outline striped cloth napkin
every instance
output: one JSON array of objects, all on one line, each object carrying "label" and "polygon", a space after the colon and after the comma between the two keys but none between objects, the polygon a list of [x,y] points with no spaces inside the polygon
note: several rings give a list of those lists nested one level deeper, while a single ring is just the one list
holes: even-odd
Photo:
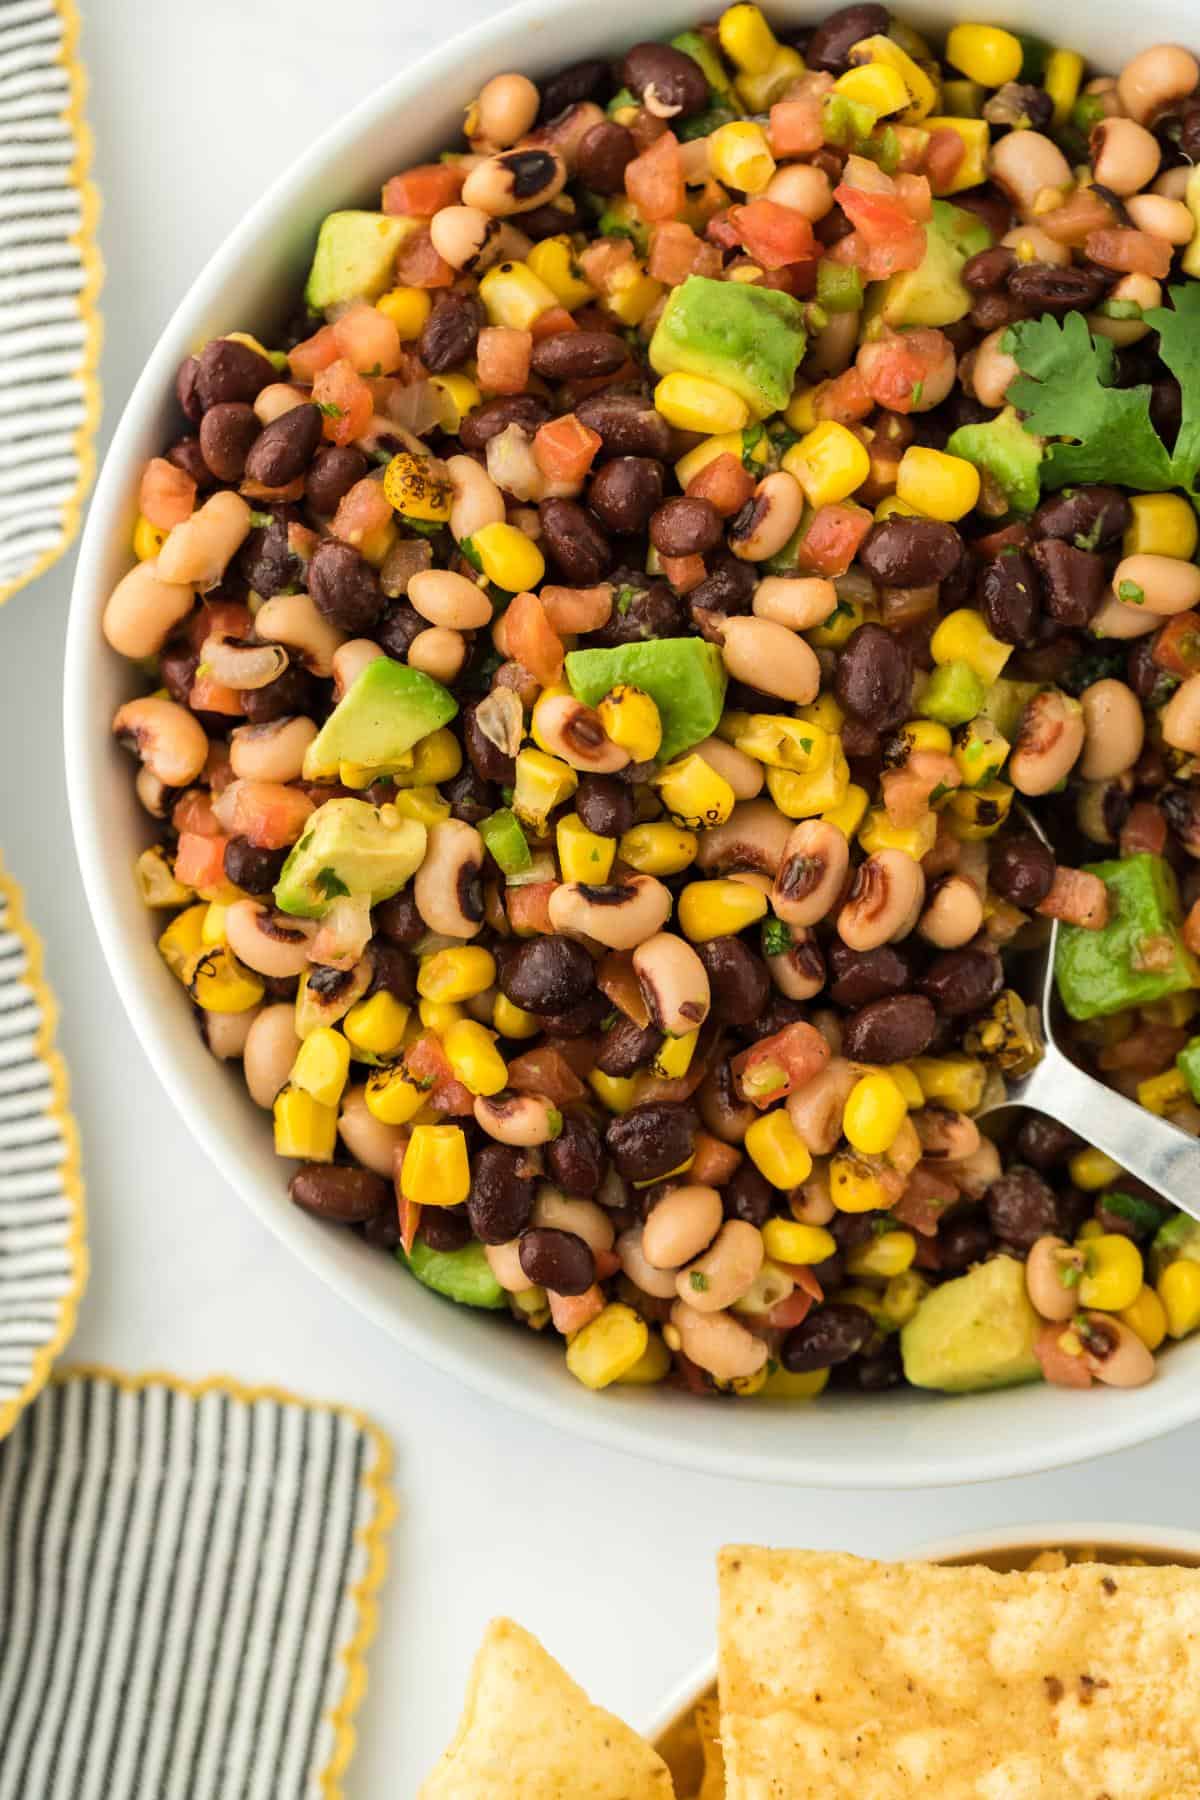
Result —
[{"label": "striped cloth napkin", "polygon": [[83,114],[84,76],[76,54],[78,23],[72,0],[0,0],[0,602],[48,568],[73,539],[93,467],[92,442],[99,416],[98,359],[101,329],[96,304],[103,273],[94,238],[99,199],[88,177],[92,147]]}]

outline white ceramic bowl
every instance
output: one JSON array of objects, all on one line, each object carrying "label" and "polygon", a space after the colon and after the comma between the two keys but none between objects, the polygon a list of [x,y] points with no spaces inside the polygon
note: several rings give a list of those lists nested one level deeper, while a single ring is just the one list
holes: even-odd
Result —
[{"label": "white ceramic bowl", "polygon": [[[649,34],[666,35],[705,13],[696,0],[610,0],[521,5],[447,45],[389,82],[325,136],[252,210],[205,269],[162,334],[125,409],[99,479],[78,560],[65,670],[65,737],[72,819],[84,884],[112,975],[148,1056],[198,1141],[255,1212],[334,1288],[409,1350],[503,1403],[632,1453],[747,1479],[825,1486],[900,1487],[994,1479],[1040,1470],[1132,1444],[1200,1416],[1200,1340],[1171,1351],[1154,1386],[1137,1392],[1071,1392],[1043,1386],[978,1398],[864,1397],[807,1407],[713,1404],[672,1391],[621,1389],[594,1396],[572,1380],[552,1346],[437,1299],[351,1235],[301,1214],[286,1198],[288,1167],[273,1156],[269,1122],[246,1098],[237,1071],[221,1067],[203,1049],[176,984],[155,953],[153,928],[131,880],[131,864],[149,835],[135,799],[130,762],[110,741],[110,720],[137,680],[103,645],[98,624],[105,598],[127,565],[141,467],[179,429],[172,388],[176,367],[197,342],[224,329],[260,329],[269,342],[304,274],[319,218],[336,207],[372,203],[383,178],[454,140],[466,102],[490,74],[513,67],[538,74],[591,53],[615,53]],[[1069,0],[1054,19],[1055,33],[1111,69],[1149,40],[1188,36],[1188,0],[1160,0],[1151,22],[1132,24],[1119,0]],[[1047,28],[1043,0],[1005,0],[1005,22],[1035,32]],[[915,24],[944,29],[956,10],[917,0],[901,9]],[[826,8],[781,0],[775,15],[817,18]]]},{"label": "white ceramic bowl", "polygon": [[[1156,1557],[1194,1565],[1200,1563],[1200,1532],[1125,1523],[1069,1523],[994,1528],[924,1545],[896,1560],[931,1562],[985,1560],[1023,1550],[1032,1555],[1045,1547],[1068,1549],[1091,1545],[1128,1554],[1149,1552]],[[673,1727],[683,1722],[716,1682],[717,1662],[715,1654],[671,1691],[642,1730],[649,1743],[658,1745]]]}]

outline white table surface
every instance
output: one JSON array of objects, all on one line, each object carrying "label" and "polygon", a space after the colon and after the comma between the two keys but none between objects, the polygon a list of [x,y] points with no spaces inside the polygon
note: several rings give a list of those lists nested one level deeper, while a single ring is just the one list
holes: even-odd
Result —
[{"label": "white table surface", "polygon": [[[349,1795],[409,1798],[453,1729],[469,1658],[489,1615],[508,1611],[541,1635],[596,1696],[636,1722],[714,1643],[713,1552],[725,1540],[773,1541],[887,1554],[929,1538],[999,1523],[1095,1516],[1194,1525],[1200,1428],[1067,1472],[1017,1482],[918,1494],[819,1494],[689,1476],[605,1452],[494,1408],[401,1353],[282,1251],[210,1168],[166,1100],[121,1013],[81,896],[68,825],[60,726],[60,667],[73,557],[0,612],[0,841],[46,943],[84,1150],[93,1272],[72,1354],[134,1370],[161,1368],[196,1376],[220,1371],[362,1406],[389,1432],[395,1449],[399,1515]],[[106,440],[148,348],[192,276],[267,181],[369,87],[428,44],[433,7],[394,0],[81,0],[106,257],[104,383]],[[438,25],[448,35],[485,14],[487,0],[439,0]]]}]

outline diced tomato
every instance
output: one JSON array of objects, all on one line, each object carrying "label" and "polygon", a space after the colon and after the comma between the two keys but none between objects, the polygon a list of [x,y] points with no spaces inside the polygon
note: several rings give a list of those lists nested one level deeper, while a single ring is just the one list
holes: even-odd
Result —
[{"label": "diced tomato", "polygon": [[698,554],[681,556],[661,556],[662,573],[675,591],[680,594],[686,594],[706,579],[707,573],[703,558]]},{"label": "diced tomato", "polygon": [[890,822],[897,827],[904,828],[918,824],[928,812],[932,795],[938,790],[954,789],[961,785],[961,772],[953,757],[947,753],[929,750],[913,751],[901,768],[885,770],[881,778],[885,808]]},{"label": "diced tomato", "polygon": [[1082,870],[1069,868],[1058,865],[1049,893],[1035,908],[1040,914],[1088,929],[1099,930],[1107,924],[1109,910],[1107,889],[1100,877]]},{"label": "diced tomato", "polygon": [[563,642],[550,626],[540,599],[535,594],[528,592],[516,595],[504,615],[505,637],[508,654],[518,661],[545,686],[551,686],[561,679],[564,654]]},{"label": "diced tomato", "polygon": [[1137,230],[1117,228],[1089,232],[1084,245],[1086,256],[1104,268],[1125,273],[1141,273],[1162,281],[1170,272],[1174,248],[1168,241]]},{"label": "diced tomato", "polygon": [[1092,1375],[1083,1353],[1072,1354],[1062,1346],[1062,1340],[1069,1330],[1069,1323],[1045,1323],[1039,1331],[1034,1342],[1034,1353],[1046,1381],[1054,1385],[1075,1388],[1089,1388],[1092,1384]]},{"label": "diced tomato", "polygon": [[927,223],[932,217],[932,195],[929,181],[926,176],[912,173],[897,173],[894,179],[896,197],[912,219],[920,223]]},{"label": "diced tomato", "polygon": [[542,1095],[559,1108],[584,1097],[585,1089],[562,1053],[551,1045],[543,1044],[513,1059],[508,1066],[508,1085],[519,1092]]},{"label": "diced tomato", "polygon": [[302,382],[311,382],[319,371],[327,368],[338,359],[340,354],[333,326],[324,325],[312,336],[296,345],[288,352],[288,360],[291,373]]},{"label": "diced tomato", "polygon": [[385,375],[399,366],[402,355],[399,333],[393,321],[373,306],[362,302],[353,305],[334,322],[332,329],[339,356],[346,359],[358,373]]},{"label": "diced tomato", "polygon": [[300,837],[314,809],[312,800],[300,789],[272,781],[243,779],[234,782],[215,803],[214,812],[223,829],[233,835],[246,836],[255,848],[275,849],[288,847]]},{"label": "diced tomato", "polygon": [[351,545],[371,561],[380,550],[385,551],[395,516],[385,496],[381,481],[364,478],[353,485],[342,498],[330,526],[332,536]]},{"label": "diced tomato", "polygon": [[476,352],[478,383],[485,394],[512,395],[522,393],[528,383],[533,340],[530,331],[509,327],[485,326],[479,333]]},{"label": "diced tomato", "polygon": [[552,935],[553,930],[548,911],[549,897],[558,884],[555,880],[507,888],[504,895],[505,907],[512,930],[517,936]]},{"label": "diced tomato", "polygon": [[1153,640],[1151,655],[1155,665],[1171,674],[1185,678],[1200,669],[1200,613],[1189,610],[1173,616],[1159,629]]},{"label": "diced tomato", "polygon": [[374,413],[370,390],[348,361],[339,359],[317,373],[313,385],[313,398],[322,409],[324,437],[337,445],[347,445],[367,429]]},{"label": "diced tomato", "polygon": [[553,584],[543,585],[540,594],[549,622],[560,637],[601,629],[611,618],[613,595],[611,584],[601,583],[593,587],[576,589]]},{"label": "diced tomato", "polygon": [[742,1160],[742,1154],[737,1148],[701,1131],[696,1133],[693,1142],[693,1159],[688,1174],[688,1181],[721,1188],[731,1177]]},{"label": "diced tomato", "polygon": [[813,96],[780,101],[770,107],[767,139],[775,159],[803,156],[822,149],[824,142],[823,111],[820,99]]},{"label": "diced tomato", "polygon": [[735,1087],[742,1098],[762,1109],[802,1087],[823,1069],[830,1057],[829,1044],[814,1027],[801,1020],[763,1039],[733,1059],[730,1065]]},{"label": "diced tomato", "polygon": [[306,564],[310,561],[320,541],[319,534],[295,520],[288,522],[287,535],[288,549],[293,555]]},{"label": "diced tomato", "polygon": [[401,1195],[399,1202],[400,1240],[406,1255],[411,1255],[419,1227],[422,1210],[421,1204]]},{"label": "diced tomato", "polygon": [[958,1199],[958,1188],[945,1176],[920,1162],[909,1174],[904,1192],[893,1208],[895,1218],[922,1236],[935,1237],[941,1217]]},{"label": "diced tomato", "polygon": [[605,1303],[603,1293],[598,1285],[594,1284],[581,1295],[566,1296],[547,1289],[547,1295],[553,1324],[562,1335],[568,1336],[580,1330],[603,1311]]},{"label": "diced tomato", "polygon": [[1055,241],[1082,250],[1089,235],[1116,226],[1117,216],[1113,206],[1098,188],[1088,186],[1075,189],[1062,205],[1038,216],[1038,227]]},{"label": "diced tomato", "polygon": [[627,195],[645,219],[652,222],[673,219],[683,209],[685,198],[684,180],[678,141],[668,129],[626,167],[624,180]]},{"label": "diced tomato", "polygon": [[428,230],[422,230],[405,239],[398,251],[394,271],[396,285],[436,289],[452,286],[457,272],[435,250]]},{"label": "diced tomato", "polygon": [[689,497],[707,499],[723,517],[730,517],[739,511],[754,492],[755,480],[745,468],[740,458],[729,452],[724,452],[706,464],[688,484],[687,491]]},{"label": "diced tomato", "polygon": [[708,240],[724,251],[732,250],[738,247],[740,243],[736,228],[730,216],[731,208],[727,206],[709,219],[705,229]]},{"label": "diced tomato", "polygon": [[209,637],[216,637],[235,642],[243,641],[252,633],[253,619],[248,607],[241,603],[208,598],[188,621],[188,637],[192,648],[199,651]]},{"label": "diced tomato", "polygon": [[852,366],[836,377],[822,384],[814,397],[814,411],[819,419],[831,420],[850,426],[865,419],[874,408],[875,403],[858,368]]},{"label": "diced tomato", "polygon": [[798,547],[798,565],[805,573],[814,573],[832,578],[845,574],[849,569],[874,521],[870,512],[852,503],[841,502],[818,507]]},{"label": "diced tomato", "polygon": [[[599,292],[605,292],[614,271],[633,259],[632,245],[627,238],[602,238],[592,242],[580,253],[579,262],[585,280]],[[594,325],[590,323],[583,328],[611,329],[611,320],[599,314]]]},{"label": "diced tomato", "polygon": [[952,186],[966,153],[965,143],[958,133],[948,128],[939,128],[931,133],[924,154],[923,165],[933,191],[940,194],[945,192]]},{"label": "diced tomato", "polygon": [[553,306],[538,314],[529,327],[532,337],[535,342],[545,337],[580,329],[573,315],[561,306]]},{"label": "diced tomato", "polygon": [[765,269],[774,270],[810,257],[813,252],[814,238],[811,222],[796,209],[761,198],[731,208],[729,218],[738,239],[751,257]]},{"label": "diced tomato", "polygon": [[689,223],[678,220],[667,220],[656,224],[651,234],[650,254],[647,263],[647,272],[655,279],[671,287],[679,285],[691,274],[715,275],[720,270],[720,256],[714,245],[704,243]]},{"label": "diced tomato", "polygon": [[195,676],[188,697],[189,707],[194,711],[235,717],[242,716],[245,710],[238,692],[202,670]]},{"label": "diced tomato", "polygon": [[[912,218],[900,200],[895,195],[866,192],[842,182],[835,190],[834,197],[853,225],[858,244],[855,255],[849,259],[865,270],[870,279],[882,279],[895,272],[919,267],[925,255],[925,229]],[[847,239],[833,248],[840,253]]]},{"label": "diced tomato", "polygon": [[766,1314],[766,1323],[773,1330],[790,1330],[804,1321],[814,1305],[813,1297],[796,1286],[786,1298],[776,1303]]},{"label": "diced tomato", "polygon": [[456,1079],[440,1041],[433,1032],[422,1032],[404,1054],[404,1068],[410,1079],[428,1090],[430,1105],[439,1113],[449,1116],[468,1116],[473,1110],[473,1098],[468,1089]]},{"label": "diced tomato", "polygon": [[191,516],[195,504],[196,482],[186,472],[164,458],[154,457],[146,465],[140,486],[139,501],[140,511],[151,524],[166,531]]},{"label": "diced tomato", "polygon": [[213,837],[221,835],[221,828],[213,812],[212,796],[199,788],[192,788],[185,791],[175,803],[171,815],[172,826],[178,835],[192,834]]},{"label": "diced tomato", "polygon": [[534,436],[533,449],[538,466],[549,481],[557,483],[578,484],[582,482],[604,441],[599,434],[583,424],[573,412],[541,425]]},{"label": "diced tomato", "polygon": [[856,365],[870,398],[878,404],[898,413],[907,414],[912,410],[914,393],[918,393],[929,370],[929,359],[922,342],[911,342],[912,337],[921,340],[921,332],[883,336],[862,347]]},{"label": "diced tomato", "polygon": [[230,838],[223,836],[210,836],[188,831],[180,833],[174,866],[175,880],[193,888],[215,887],[224,881],[224,850]]},{"label": "diced tomato", "polygon": [[597,985],[614,1006],[642,1030],[649,1026],[650,1014],[633,968],[632,951],[610,951],[599,964],[596,977]]},{"label": "diced tomato", "polygon": [[457,203],[466,177],[466,168],[460,163],[436,163],[415,166],[389,179],[382,189],[382,211],[395,216],[431,217],[443,207]]},{"label": "diced tomato", "polygon": [[1139,801],[1132,808],[1121,830],[1119,838],[1119,853],[1122,858],[1143,853],[1161,855],[1165,850],[1168,831],[1167,822],[1161,808],[1152,801]]},{"label": "diced tomato", "polygon": [[1022,522],[1014,522],[974,540],[974,547],[983,558],[993,559],[1009,548],[1025,548],[1030,541],[1031,534],[1029,526]]},{"label": "diced tomato", "polygon": [[430,1104],[435,1111],[443,1115],[453,1117],[467,1117],[473,1114],[474,1098],[470,1089],[456,1079],[451,1078],[436,1087],[430,1098]]}]

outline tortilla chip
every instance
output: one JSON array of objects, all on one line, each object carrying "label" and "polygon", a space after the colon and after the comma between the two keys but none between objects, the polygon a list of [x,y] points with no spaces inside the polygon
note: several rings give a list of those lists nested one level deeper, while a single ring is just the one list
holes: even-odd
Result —
[{"label": "tortilla chip", "polygon": [[942,1800],[1200,1800],[1200,1569],[1088,1565],[1047,1572],[997,1573],[986,1568],[878,1563],[843,1555],[733,1547],[721,1553],[720,1698],[728,1800],[909,1800],[926,1795]]},{"label": "tortilla chip", "polygon": [[584,1800],[672,1800],[673,1789],[667,1767],[650,1745],[616,1717],[595,1706],[533,1636],[506,1618],[491,1622],[471,1672],[464,1709],[455,1738],[420,1791],[419,1800]]}]

